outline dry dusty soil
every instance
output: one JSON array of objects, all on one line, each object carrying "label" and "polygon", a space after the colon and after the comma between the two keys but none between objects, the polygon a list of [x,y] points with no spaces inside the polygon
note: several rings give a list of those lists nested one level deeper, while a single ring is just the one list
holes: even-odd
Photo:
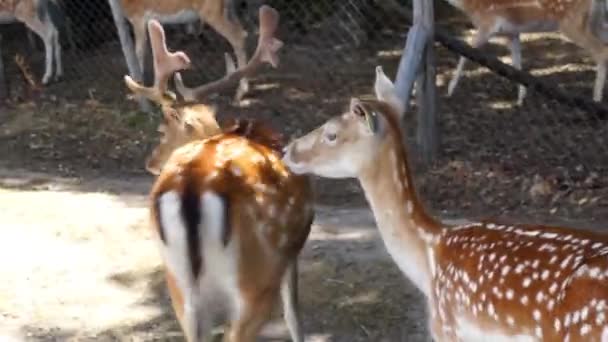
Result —
[{"label": "dry dusty soil", "polygon": [[[159,267],[159,257],[147,223],[146,193],[152,181],[152,177],[136,177],[120,180],[99,178],[89,179],[64,178],[19,170],[0,169],[0,206],[1,210],[0,249],[0,341],[180,341],[182,337],[173,315]],[[420,294],[398,271],[386,254],[367,208],[342,209],[329,206],[319,206],[311,235],[302,255],[300,273],[301,299],[307,341],[425,341],[427,336]],[[265,341],[287,340],[287,332],[279,313],[264,331]]]}]

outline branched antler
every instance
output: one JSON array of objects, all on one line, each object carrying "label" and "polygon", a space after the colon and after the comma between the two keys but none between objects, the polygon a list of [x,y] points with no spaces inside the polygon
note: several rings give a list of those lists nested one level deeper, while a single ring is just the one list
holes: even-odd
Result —
[{"label": "branched antler", "polygon": [[154,63],[154,72],[155,78],[153,87],[146,87],[133,80],[129,75],[125,75],[125,81],[128,88],[134,93],[145,97],[161,105],[164,109],[168,109],[175,101],[175,94],[168,91],[167,84],[169,79],[176,71],[191,68],[191,62],[188,56],[182,51],[174,52],[169,52],[166,43],[165,33],[161,24],[156,20],[150,20],[148,24],[148,28]]},{"label": "branched antler", "polygon": [[225,54],[227,69],[227,74],[222,78],[194,88],[189,88],[185,86],[179,73],[176,73],[175,80],[177,91],[186,101],[194,101],[199,100],[210,94],[235,85],[244,77],[249,77],[256,73],[263,64],[267,63],[276,68],[279,62],[277,53],[284,43],[275,37],[279,21],[279,13],[270,6],[264,5],[259,8],[259,33],[258,44],[255,53],[247,64],[241,68],[237,69],[228,54]]}]

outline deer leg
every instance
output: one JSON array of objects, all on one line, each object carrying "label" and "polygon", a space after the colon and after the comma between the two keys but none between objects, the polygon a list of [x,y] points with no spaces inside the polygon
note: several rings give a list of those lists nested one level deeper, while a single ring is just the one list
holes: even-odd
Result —
[{"label": "deer leg", "polygon": [[[508,42],[509,48],[511,52],[512,62],[514,67],[519,70],[522,70],[522,61],[521,42],[519,33],[508,38]],[[526,93],[526,89],[524,85],[520,84],[518,86],[518,97],[517,104],[522,106]]]},{"label": "deer leg", "polygon": [[601,102],[603,97],[603,91],[606,78],[607,66],[606,61],[603,60],[597,63],[596,77],[594,87],[594,91],[593,100],[597,102]]},{"label": "deer leg", "polygon": [[166,268],[165,273],[165,278],[171,301],[172,306],[180,327],[184,330],[183,316],[184,312],[183,300],[183,296],[176,283],[176,280],[173,275]]},{"label": "deer leg", "polygon": [[224,342],[254,342],[258,333],[262,327],[270,318],[277,294],[275,290],[267,290],[259,293],[248,301],[246,298],[241,298],[242,307],[237,318],[230,325],[229,332],[224,337]]},{"label": "deer leg", "polygon": [[288,266],[281,287],[281,297],[283,305],[284,317],[293,342],[304,342],[304,336],[301,329],[301,321],[299,313],[298,292],[298,274],[297,259],[294,259]]},{"label": "deer leg", "polygon": [[53,58],[53,43],[52,30],[49,29],[48,25],[46,25],[37,19],[25,20],[23,18],[21,19],[27,27],[41,37],[43,41],[45,49],[45,71],[42,80],[42,84],[47,85],[51,78],[53,70],[53,64],[52,66]]},{"label": "deer leg", "polygon": [[[213,15],[205,16],[201,15],[201,17],[205,17],[206,23],[227,40],[232,47],[236,56],[238,68],[244,67],[247,63],[247,55],[245,49],[245,41],[247,36],[247,32],[243,28],[241,24],[235,19],[233,22],[222,14],[220,15]],[[239,87],[235,96],[236,101],[241,99],[249,90],[249,81],[245,77],[240,80]]]},{"label": "deer leg", "polygon": [[53,75],[53,59],[54,55],[53,50],[53,34],[51,30],[46,30],[43,38],[45,47],[45,73],[43,77],[42,83],[46,85],[46,84],[50,83],[51,78]]},{"label": "deer leg", "polygon": [[62,55],[61,46],[59,39],[59,32],[55,29],[53,29],[53,45],[55,64],[55,80],[57,81],[61,79],[63,75]]},{"label": "deer leg", "polygon": [[[456,70],[454,75],[448,86],[448,97],[451,97],[458,83],[464,69],[467,60],[465,56],[460,56]],[[489,39],[491,35],[490,35],[489,31],[479,28],[475,34],[473,38],[472,46],[475,48],[479,48],[485,44]]]},{"label": "deer leg", "polygon": [[145,73],[144,67],[147,38],[146,33],[146,25],[145,20],[135,20],[132,22],[133,30],[135,41],[135,52],[142,75]]}]

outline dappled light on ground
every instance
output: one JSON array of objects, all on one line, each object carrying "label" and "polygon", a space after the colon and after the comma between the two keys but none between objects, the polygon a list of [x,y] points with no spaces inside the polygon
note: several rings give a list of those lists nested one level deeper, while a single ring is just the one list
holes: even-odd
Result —
[{"label": "dappled light on ground", "polygon": [[[130,339],[172,341],[179,341],[183,338],[172,312],[165,286],[159,255],[148,224],[146,190],[150,183],[147,177],[126,180],[94,178],[71,181],[39,173],[29,174],[22,170],[16,175],[5,169],[0,172],[0,192],[1,222],[0,259],[11,261],[0,264],[0,331],[12,339],[109,341]],[[300,295],[307,341],[358,341],[381,340],[389,336],[425,336],[425,319],[420,307],[420,294],[401,275],[389,258],[376,231],[371,213],[367,208],[346,209],[319,205],[310,238],[304,250],[300,264]],[[263,331],[264,341],[287,341],[288,333],[277,306],[275,318]]]}]

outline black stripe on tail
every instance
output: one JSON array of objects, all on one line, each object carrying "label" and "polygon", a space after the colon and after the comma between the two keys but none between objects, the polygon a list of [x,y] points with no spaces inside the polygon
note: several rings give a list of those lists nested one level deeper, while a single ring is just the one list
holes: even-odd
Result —
[{"label": "black stripe on tail", "polygon": [[182,203],[181,212],[184,222],[187,234],[188,252],[193,277],[197,279],[201,271],[202,261],[202,253],[200,243],[200,231],[199,229],[202,218],[200,200],[200,195],[196,190],[197,188],[191,179],[185,186],[182,195]]}]

